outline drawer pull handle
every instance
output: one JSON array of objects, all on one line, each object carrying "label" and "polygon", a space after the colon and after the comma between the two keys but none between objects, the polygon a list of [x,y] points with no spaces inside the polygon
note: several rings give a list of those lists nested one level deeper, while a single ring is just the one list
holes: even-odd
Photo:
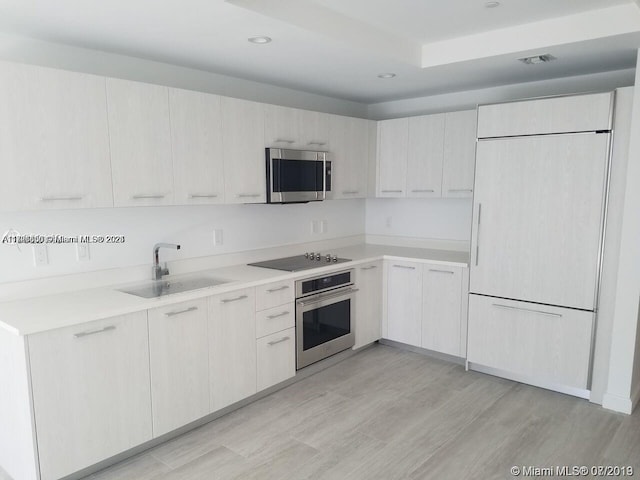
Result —
[{"label": "drawer pull handle", "polygon": [[193,199],[204,198],[217,198],[218,196],[218,194],[189,194],[189,198]]},{"label": "drawer pull handle", "polygon": [[562,317],[562,314],[532,309],[523,308],[500,304],[493,303],[492,305],[495,307],[500,308],[527,312],[534,313],[542,315],[557,317]]},{"label": "drawer pull handle", "polygon": [[197,311],[199,307],[193,306],[186,309],[178,311],[173,311],[167,312],[166,311],[165,316],[170,317],[190,312]]},{"label": "drawer pull handle", "polygon": [[277,288],[269,289],[265,290],[269,293],[272,293],[284,290],[289,288],[288,284]]},{"label": "drawer pull handle", "polygon": [[286,341],[290,339],[289,335],[278,340],[268,342],[268,345],[272,346]]},{"label": "drawer pull handle", "polygon": [[382,193],[401,193],[404,191],[402,190],[381,190]]},{"label": "drawer pull handle", "polygon": [[326,142],[319,142],[311,141],[313,142],[308,142],[307,146],[308,145],[310,146],[313,145],[322,146],[326,145]]},{"label": "drawer pull handle", "polygon": [[433,269],[429,269],[430,272],[443,273],[450,274],[454,274],[454,272],[452,271],[445,270]]},{"label": "drawer pull handle", "polygon": [[166,194],[137,194],[130,197],[133,199],[161,199],[165,198]]},{"label": "drawer pull handle", "polygon": [[228,303],[237,301],[242,300],[248,298],[248,296],[246,295],[242,295],[234,298],[224,299],[221,300],[221,303]]},{"label": "drawer pull handle", "polygon": [[236,197],[239,198],[255,198],[260,197],[260,194],[256,193],[250,193],[246,194],[237,194]]},{"label": "drawer pull handle", "polygon": [[289,314],[291,312],[287,311],[285,311],[283,312],[275,315],[271,315],[267,316],[267,319],[273,319],[285,316]]},{"label": "drawer pull handle", "polygon": [[296,142],[294,140],[284,139],[280,139],[280,138],[275,140],[275,143],[283,143],[292,144]]},{"label": "drawer pull handle", "polygon": [[110,325],[98,330],[82,332],[74,334],[75,339],[76,338],[81,338],[83,337],[101,333],[114,330],[116,329],[116,326]]},{"label": "drawer pull handle", "polygon": [[357,194],[360,192],[356,190],[349,190],[347,191],[343,191],[342,194],[348,195],[352,195]]},{"label": "drawer pull handle", "polygon": [[414,189],[410,191],[413,193],[433,193],[436,191],[433,189]]},{"label": "drawer pull handle", "polygon": [[394,264],[393,267],[405,269],[409,269],[414,270],[417,268],[413,266],[409,266]]},{"label": "drawer pull handle", "polygon": [[448,192],[473,192],[473,189],[448,189]]},{"label": "drawer pull handle", "polygon": [[49,196],[41,197],[40,200],[44,202],[57,201],[78,201],[83,199],[84,197],[83,195],[80,195],[76,196]]},{"label": "drawer pull handle", "polygon": [[361,267],[361,270],[369,270],[377,268],[377,266],[375,265],[371,265],[373,266]]}]

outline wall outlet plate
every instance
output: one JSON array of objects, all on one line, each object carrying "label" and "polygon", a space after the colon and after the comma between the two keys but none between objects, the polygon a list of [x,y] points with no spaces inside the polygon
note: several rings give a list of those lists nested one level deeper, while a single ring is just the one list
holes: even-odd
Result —
[{"label": "wall outlet plate", "polygon": [[218,246],[223,244],[223,230],[221,229],[214,229],[213,234],[213,242],[214,246]]},{"label": "wall outlet plate", "polygon": [[49,264],[47,244],[37,244],[33,246],[34,266],[38,267],[39,266],[44,266]]},{"label": "wall outlet plate", "polygon": [[89,261],[90,259],[90,250],[89,243],[77,243],[76,246],[76,253],[77,261],[81,262],[82,261]]}]

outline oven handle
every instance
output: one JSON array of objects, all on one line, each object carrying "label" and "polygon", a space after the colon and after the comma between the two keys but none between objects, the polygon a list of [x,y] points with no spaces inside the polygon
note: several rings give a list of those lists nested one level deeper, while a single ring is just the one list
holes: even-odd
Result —
[{"label": "oven handle", "polygon": [[324,294],[312,297],[312,300],[297,301],[297,304],[304,307],[310,305],[322,302],[323,301],[331,299],[349,295],[360,290],[356,288],[348,288],[350,289],[341,290],[337,292],[329,294]]}]

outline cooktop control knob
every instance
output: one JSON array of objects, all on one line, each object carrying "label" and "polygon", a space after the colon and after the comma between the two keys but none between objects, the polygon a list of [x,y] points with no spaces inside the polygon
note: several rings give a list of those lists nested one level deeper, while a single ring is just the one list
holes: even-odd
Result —
[{"label": "cooktop control knob", "polygon": [[337,255],[334,255],[332,259],[333,262],[336,263],[337,263],[338,259]]},{"label": "cooktop control knob", "polygon": [[321,260],[321,254],[319,253],[317,254],[316,255],[316,260],[319,261]]},{"label": "cooktop control knob", "polygon": [[327,263],[331,262],[331,256],[332,255],[328,254],[326,256],[326,262],[329,262]]},{"label": "cooktop control knob", "polygon": [[315,255],[314,252],[311,252],[308,254],[308,258],[311,260],[313,260]]},{"label": "cooktop control knob", "polygon": [[304,256],[306,257],[304,258],[309,258],[309,253],[307,252],[305,252]]}]

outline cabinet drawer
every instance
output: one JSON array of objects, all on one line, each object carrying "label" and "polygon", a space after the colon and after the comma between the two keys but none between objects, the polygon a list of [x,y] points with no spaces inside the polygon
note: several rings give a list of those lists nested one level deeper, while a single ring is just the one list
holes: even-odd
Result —
[{"label": "cabinet drawer", "polygon": [[276,282],[256,287],[256,310],[258,311],[289,303],[294,301],[294,294],[293,281],[284,281],[282,282]]},{"label": "cabinet drawer", "polygon": [[469,306],[468,339],[468,361],[507,372],[512,372],[530,383],[549,388],[563,386],[581,389],[587,389],[593,319],[593,313],[577,310],[474,295],[470,295]]},{"label": "cabinet drawer", "polygon": [[294,376],[295,374],[295,328],[290,328],[256,340],[257,342],[257,389],[260,391]]},{"label": "cabinet drawer", "polygon": [[295,308],[293,302],[257,312],[256,317],[256,338],[260,338],[288,328],[291,328],[295,326]]}]

